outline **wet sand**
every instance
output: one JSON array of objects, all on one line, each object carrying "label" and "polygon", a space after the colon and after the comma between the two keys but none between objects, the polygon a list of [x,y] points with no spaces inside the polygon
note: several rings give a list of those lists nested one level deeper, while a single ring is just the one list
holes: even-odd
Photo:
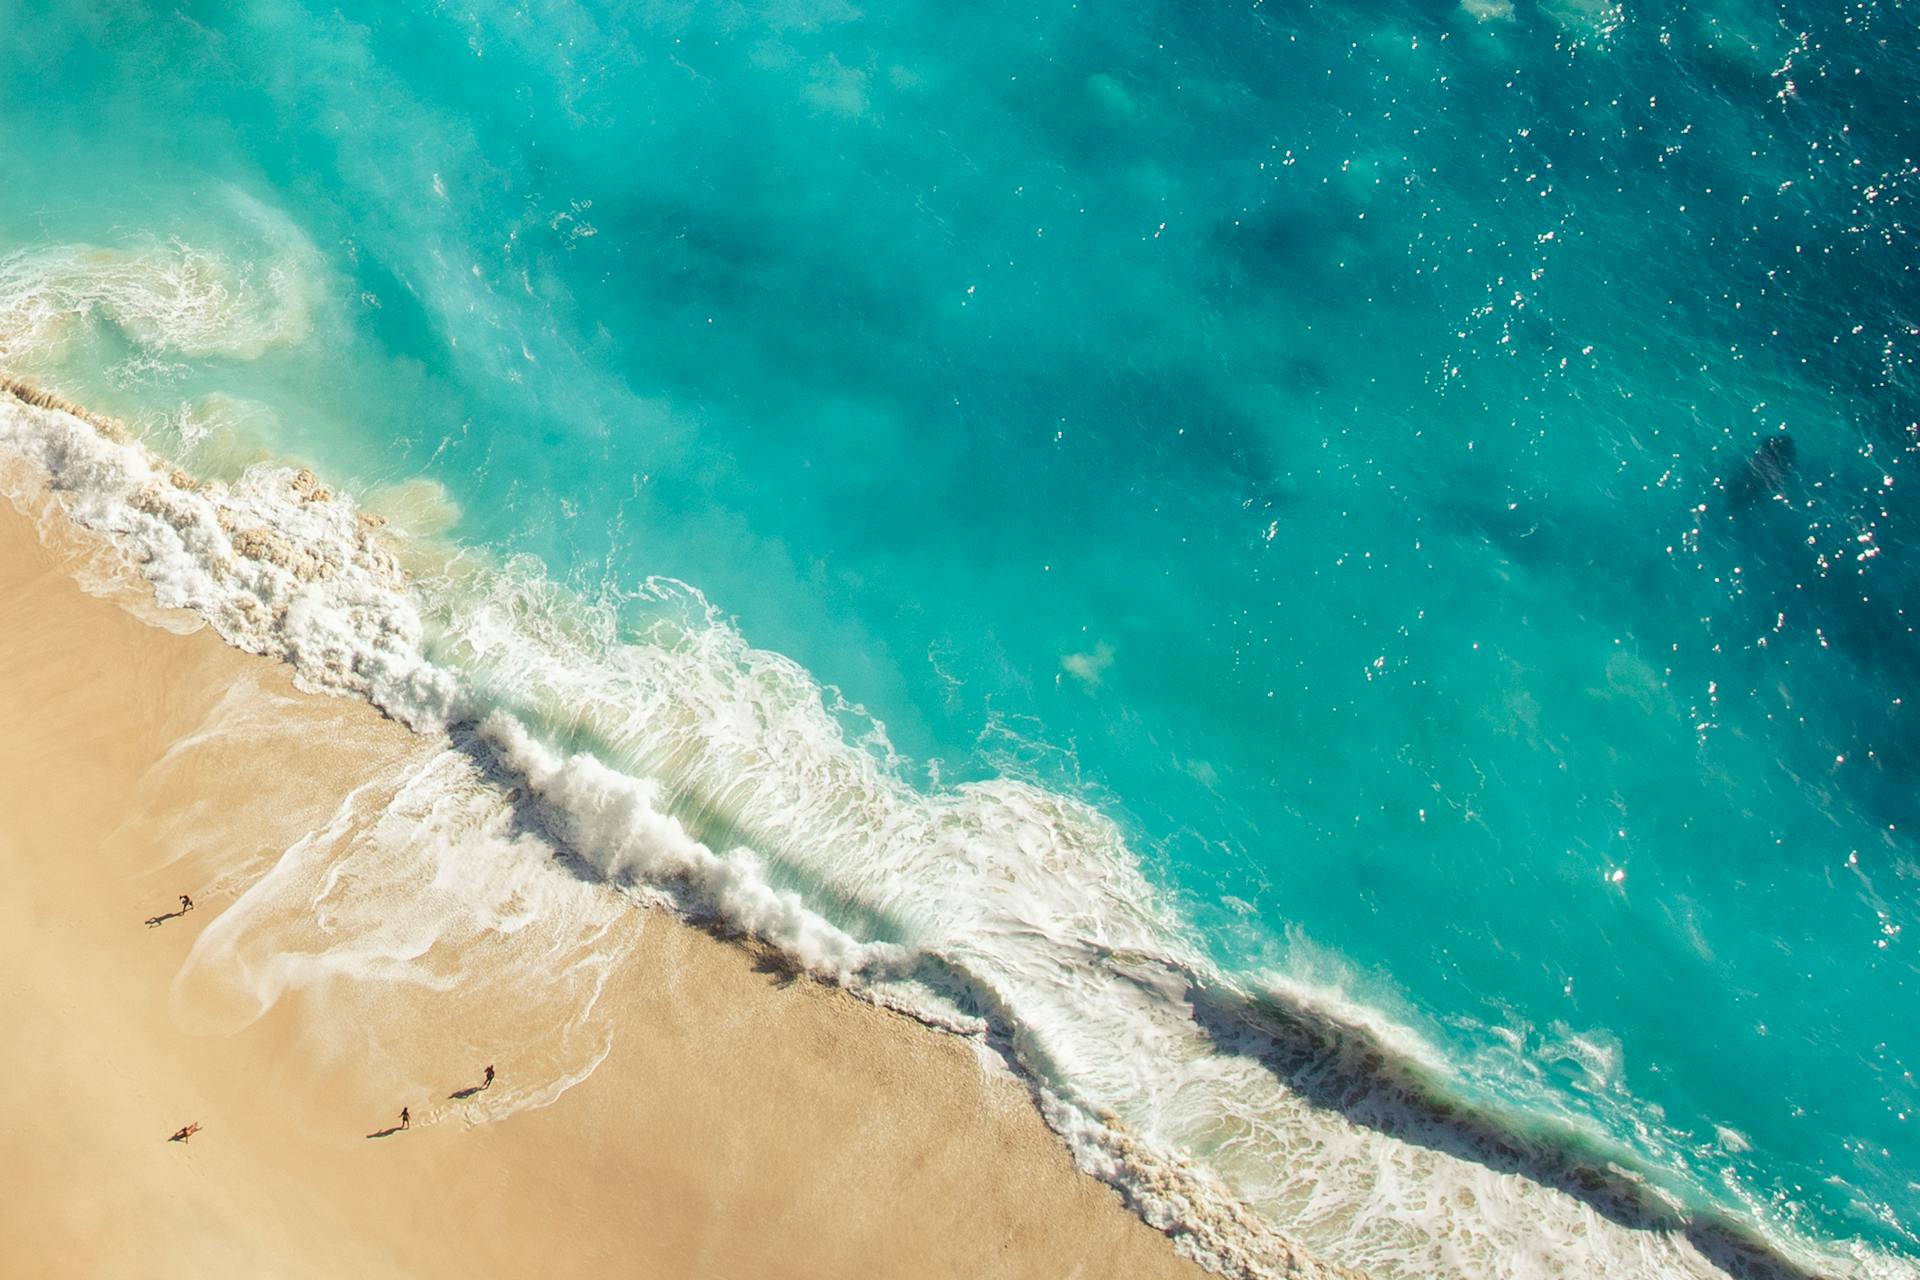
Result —
[{"label": "wet sand", "polygon": [[[0,501],[0,1073],[8,1094],[0,1131],[9,1166],[0,1208],[0,1272],[19,1277],[426,1276],[1203,1276],[1104,1185],[1077,1172],[1019,1083],[983,1067],[969,1045],[810,981],[792,981],[745,949],[576,881],[555,893],[607,897],[595,943],[615,958],[594,1001],[562,1037],[515,1021],[547,1004],[462,987],[456,965],[443,989],[412,982],[291,986],[260,1016],[219,996],[223,951],[201,937],[299,940],[311,921],[261,919],[280,899],[260,889],[303,836],[325,825],[354,787],[379,788],[438,749],[356,702],[299,694],[283,666],[239,653],[124,587],[91,595],[75,582],[98,548],[56,521],[46,544],[27,517]],[[533,1105],[545,1085],[580,1069],[581,1043],[606,1050],[597,1068],[549,1105]],[[347,874],[309,841],[302,874]],[[491,1059],[502,1073],[493,1089],[455,1100]],[[413,1128],[374,1140],[405,1104]],[[149,927],[186,892],[197,909]],[[188,1144],[166,1139],[189,1121],[205,1126]]]}]

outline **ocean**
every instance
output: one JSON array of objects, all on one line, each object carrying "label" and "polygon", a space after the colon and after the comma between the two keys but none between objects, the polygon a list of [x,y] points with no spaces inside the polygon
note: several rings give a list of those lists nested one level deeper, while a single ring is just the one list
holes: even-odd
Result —
[{"label": "ocean", "polygon": [[[0,369],[132,428],[137,446],[99,441],[55,408],[0,412],[0,441],[50,470],[85,520],[123,535],[165,601],[200,608],[226,637],[469,746],[596,872],[786,949],[796,965],[975,1038],[1023,1075],[1081,1163],[1222,1272],[1259,1275],[1275,1234],[1374,1276],[1920,1276],[1919,723],[1906,708],[1920,581],[1914,111],[1920,96],[1920,14],[1901,0],[1027,4],[791,3],[15,0],[0,45]],[[226,546],[238,520],[278,530],[283,555]],[[152,501],[155,457],[202,481]],[[388,521],[377,550],[353,510]]]}]

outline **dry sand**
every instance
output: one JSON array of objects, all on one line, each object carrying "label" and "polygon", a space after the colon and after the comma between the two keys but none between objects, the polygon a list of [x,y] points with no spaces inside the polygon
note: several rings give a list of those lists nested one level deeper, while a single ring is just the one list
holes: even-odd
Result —
[{"label": "dry sand", "polygon": [[[597,894],[610,920],[598,942],[619,959],[578,1035],[610,1037],[610,1051],[586,1080],[545,1107],[511,1108],[578,1061],[578,1036],[513,1035],[512,1019],[547,1012],[545,993],[355,984],[351,999],[293,992],[251,1023],[221,1005],[195,946],[283,857],[353,787],[434,750],[364,705],[297,694],[284,668],[228,649],[207,630],[179,635],[76,583],[91,552],[76,532],[41,541],[28,519],[0,502],[0,1148],[0,1274],[6,1277],[579,1276],[1202,1276],[1103,1185],[1076,1172],[1019,1084],[982,1068],[968,1045],[809,981],[785,981],[741,948],[577,882],[564,892]],[[489,1056],[502,1071],[496,1088],[463,1103],[445,1095],[476,1080]],[[246,937],[298,939],[311,920],[258,921]],[[374,1141],[405,1102],[415,1127]],[[197,910],[148,928],[185,891]],[[192,1120],[205,1126],[187,1145],[166,1138]]]}]

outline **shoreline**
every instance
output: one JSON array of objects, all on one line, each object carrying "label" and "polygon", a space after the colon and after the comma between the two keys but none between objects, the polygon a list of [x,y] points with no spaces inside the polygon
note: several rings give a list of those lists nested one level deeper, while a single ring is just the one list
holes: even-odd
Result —
[{"label": "shoreline", "polygon": [[[385,1275],[494,1272],[688,1274],[1204,1275],[1106,1185],[1078,1171],[1018,1080],[984,1068],[969,1045],[819,982],[790,979],[752,952],[597,886],[571,882],[560,891],[582,934],[614,956],[560,1033],[486,1046],[501,1079],[470,1101],[447,1099],[484,1065],[469,1029],[496,1023],[505,1037],[521,1010],[505,989],[488,1006],[412,980],[386,984],[335,974],[283,983],[264,1007],[233,983],[245,960],[309,926],[275,885],[290,857],[344,856],[359,876],[379,849],[377,819],[438,748],[360,701],[298,692],[284,664],[231,649],[209,629],[139,599],[144,583],[90,595],[75,577],[102,548],[77,527],[43,544],[28,515],[0,503],[0,763],[16,797],[0,816],[0,859],[15,926],[0,935],[0,1015],[12,1030],[0,1059],[16,1087],[0,1138],[16,1155],[15,1192],[0,1210],[0,1248],[36,1275]],[[312,839],[356,788],[371,801],[358,843],[328,848]],[[555,867],[518,868],[504,852],[498,871],[522,897]],[[196,899],[193,913],[144,928],[184,891]],[[413,1130],[370,1143],[406,1103]],[[539,1087],[585,1070],[585,1078],[548,1101]],[[190,1121],[206,1126],[189,1144],[165,1139]]]},{"label": "shoreline", "polygon": [[[674,1170],[684,1193],[675,1217],[730,1216],[750,1193],[751,1221],[726,1228],[732,1257],[808,1196],[836,1241],[850,1218],[871,1234],[847,1266],[896,1255],[896,1239],[937,1239],[944,1254],[1003,1239],[1002,1270],[965,1257],[965,1274],[1073,1274],[1121,1249],[1130,1275],[1353,1276],[1309,1248],[1391,1274],[1455,1274],[1522,1257],[1564,1274],[1537,1242],[1558,1237],[1573,1257],[1685,1276],[1751,1274],[1805,1280],[1825,1264],[1720,1212],[1689,1213],[1606,1156],[1467,1113],[1402,1070],[1368,1030],[1301,1002],[1214,997],[1158,933],[1086,974],[1117,997],[1041,1023],[1083,1054],[1166,1032],[1228,1051],[1167,1082],[1155,1107],[1197,1087],[1218,1122],[1247,1106],[1291,1128],[1265,1162],[1235,1164],[1241,1192],[1164,1140],[1157,1112],[1090,1101],[1018,1039],[980,1041],[964,999],[957,1023],[905,982],[901,947],[854,937],[772,882],[745,847],[720,854],[683,826],[654,782],[545,745],[511,712],[426,655],[427,618],[466,618],[405,572],[405,541],[292,467],[252,469],[230,487],[182,473],[107,420],[10,378],[0,395],[18,406],[0,483],[20,512],[0,534],[0,678],[0,727],[28,745],[45,724],[68,729],[4,765],[44,807],[73,785],[117,801],[92,852],[124,876],[167,868],[178,889],[150,883],[137,915],[164,912],[183,889],[221,912],[176,922],[195,937],[173,966],[151,1044],[267,1036],[279,1047],[245,1071],[298,1098],[389,1098],[428,1130],[448,1121],[489,1131],[595,1086],[625,1027],[678,1035],[662,1064],[687,1116],[728,1118],[718,1156],[696,1121],[663,1146],[616,1103],[591,1103],[621,1134],[592,1157],[595,1221],[658,1197],[631,1178],[631,1156]],[[846,768],[845,757],[806,753],[830,734],[756,743],[748,764],[696,735],[691,775],[772,804],[811,767]],[[694,712],[714,673],[668,665],[627,687],[560,684],[556,710],[591,732],[596,709]],[[991,929],[1075,906],[1086,882],[1024,855],[1001,870],[1007,884],[1042,897],[980,920],[972,898],[940,899],[961,922]],[[857,773],[850,794],[909,824],[908,854],[953,850],[942,815]],[[943,1173],[910,1209],[940,1219],[912,1230],[871,1227],[899,1174],[874,1173],[874,1152],[921,1177],[937,1153]],[[38,820],[37,842],[64,846],[103,815],[71,805],[67,820],[0,819],[0,873],[25,883],[40,869],[5,843],[13,826]],[[1461,1209],[1469,1240],[1419,1231],[1390,1192],[1408,1178]],[[1037,829],[1071,865],[1132,880],[1132,865],[1100,845],[1079,846],[1044,813]],[[835,841],[874,838],[829,810],[794,838],[830,865]],[[837,1246],[813,1238],[751,1262],[755,1271],[806,1274]],[[316,1143],[394,1136],[302,1112],[289,1118]],[[1017,784],[967,817],[1029,819]],[[1025,983],[1018,950],[961,979]],[[52,642],[34,638],[79,601],[95,614]],[[512,1061],[496,1090],[467,1090],[486,1060]],[[1310,1078],[1328,1054],[1346,1063],[1336,1095]],[[554,1188],[572,1157],[544,1150],[533,1161]],[[568,1142],[584,1151],[601,1138],[595,1120],[567,1125]],[[993,898],[1001,882],[962,862],[963,881]],[[834,1083],[793,1096],[798,1065]],[[537,647],[507,655],[597,671]],[[92,713],[58,705],[61,693],[110,701]],[[1302,1144],[1345,1150],[1337,1161],[1299,1158]],[[1123,893],[1103,922],[1125,924],[1136,905]],[[501,639],[462,624],[453,633],[483,648]],[[1050,1159],[1068,1181],[1033,1195]],[[445,1249],[472,1248],[471,1230],[453,1226]],[[1515,1197],[1525,1214],[1476,1213]],[[705,1264],[707,1245],[663,1273]],[[953,888],[937,865],[918,882]],[[32,950],[14,968],[45,968]]]}]

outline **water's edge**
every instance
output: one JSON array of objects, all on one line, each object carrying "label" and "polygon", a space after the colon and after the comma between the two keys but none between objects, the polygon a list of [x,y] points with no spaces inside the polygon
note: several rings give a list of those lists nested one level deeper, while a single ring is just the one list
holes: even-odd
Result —
[{"label": "water's edge", "polygon": [[[1728,1275],[1804,1280],[1824,1274],[1909,1275],[1890,1259],[1825,1259],[1663,1185],[1658,1171],[1574,1128],[1470,1104],[1450,1088],[1444,1064],[1294,992],[1245,989],[1150,921],[1131,935],[1108,918],[1045,941],[1046,959],[1067,958],[1083,992],[1038,990],[1019,960],[987,953],[962,931],[926,931],[909,943],[863,939],[813,908],[745,846],[720,851],[688,829],[659,783],[619,772],[591,753],[551,742],[472,679],[428,657],[434,636],[392,533],[303,470],[257,465],[231,486],[200,480],[157,458],[118,424],[23,380],[0,375],[0,446],[25,462],[77,523],[110,537],[164,605],[198,612],[229,645],[289,662],[304,689],[363,698],[416,733],[443,734],[524,809],[524,817],[569,853],[568,869],[721,933],[768,948],[793,969],[992,1048],[1022,1081],[1081,1169],[1117,1188],[1133,1211],[1210,1270],[1233,1277],[1360,1275],[1316,1258],[1272,1221],[1294,1190],[1273,1189],[1265,1215],[1212,1170],[1146,1136],[1104,1104],[1080,1049],[1118,1043],[1144,1026],[1166,1033],[1164,1051],[1209,1053],[1245,1072],[1220,1086],[1242,1094],[1252,1083],[1329,1132],[1358,1133],[1414,1170],[1466,1166],[1541,1190],[1531,1204],[1639,1248],[1657,1237],[1662,1251],[1645,1274]],[[1107,1001],[1109,1025],[1064,1034],[1034,1017],[1077,994]],[[1312,1194],[1343,1154],[1324,1141],[1292,1150],[1305,1167],[1288,1172]],[[1147,890],[1135,874],[1121,896]],[[965,842],[964,825],[940,838]]]},{"label": "water's edge", "polygon": [[[1268,1226],[1204,1171],[1130,1136],[1112,1115],[1096,1118],[1053,1091],[1022,1061],[1014,1035],[988,1021],[955,1018],[897,995],[867,979],[913,965],[901,948],[858,942],[807,909],[797,894],[772,889],[746,850],[717,855],[657,808],[652,785],[615,774],[590,756],[562,757],[538,744],[512,716],[498,710],[479,716],[425,660],[408,663],[396,639],[418,644],[419,630],[399,602],[406,581],[379,517],[356,513],[306,470],[267,469],[260,475],[333,538],[310,545],[336,554],[302,557],[302,548],[250,526],[206,484],[148,453],[123,424],[0,370],[0,447],[24,461],[71,521],[107,538],[164,605],[198,612],[228,645],[289,663],[301,688],[332,695],[360,697],[416,734],[444,735],[524,810],[523,818],[569,855],[568,870],[753,950],[793,971],[835,985],[941,1033],[962,1035],[992,1046],[1083,1171],[1117,1189],[1130,1211],[1171,1238],[1180,1253],[1229,1277],[1358,1277],[1360,1272],[1314,1259]],[[289,636],[287,606],[266,614],[207,590],[213,576],[193,585],[156,571],[166,564],[153,540],[163,526],[182,534],[175,549],[207,546],[185,531],[206,514],[228,535],[230,555],[262,570],[251,582],[287,588],[333,579],[341,568],[354,580],[344,593],[364,605],[374,584],[395,594],[394,607],[375,623],[377,657],[350,658]],[[568,803],[602,813],[610,808],[644,833],[648,848],[595,848],[595,832]],[[100,486],[109,475],[126,485],[147,538],[115,518]],[[582,796],[583,774],[602,794]]]}]

